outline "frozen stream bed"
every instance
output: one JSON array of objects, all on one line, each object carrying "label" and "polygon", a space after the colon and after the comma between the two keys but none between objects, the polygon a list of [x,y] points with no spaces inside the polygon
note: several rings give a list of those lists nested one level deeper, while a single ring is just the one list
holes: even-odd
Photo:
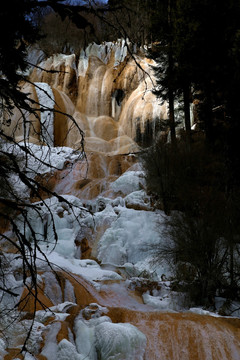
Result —
[{"label": "frozen stream bed", "polygon": [[[171,269],[165,261],[158,262],[154,261],[154,245],[166,241],[164,234],[164,217],[162,211],[152,209],[151,201],[144,189],[144,175],[139,167],[133,166],[111,182],[107,197],[105,193],[93,199],[83,199],[69,194],[38,201],[35,208],[30,208],[25,217],[19,216],[17,220],[18,227],[25,238],[31,242],[34,231],[39,248],[36,254],[38,274],[37,282],[42,303],[36,305],[36,315],[33,323],[30,315],[34,308],[34,298],[24,301],[27,291],[23,286],[21,275],[22,262],[18,255],[8,251],[4,255],[8,271],[4,280],[13,291],[19,295],[14,301],[9,295],[2,296],[0,307],[1,312],[0,329],[6,334],[0,341],[0,358],[22,359],[21,349],[28,329],[32,326],[31,335],[27,342],[27,350],[24,354],[25,359],[74,360],[151,360],[164,359],[239,359],[240,353],[238,326],[240,322],[217,317],[201,309],[188,309],[185,303],[185,296],[170,290]],[[65,161],[72,162],[81,161],[70,148],[58,149],[44,157],[45,161],[50,156],[60,172],[64,167]],[[20,299],[23,312],[19,319],[18,310],[10,311]],[[83,246],[87,243],[91,252],[90,258],[83,258]],[[23,184],[14,177],[17,191],[23,192]],[[46,164],[42,164],[42,175],[49,171]],[[31,148],[42,157],[40,150],[35,145]],[[34,175],[35,163],[31,161],[31,169]],[[193,339],[199,339],[197,344]]]}]

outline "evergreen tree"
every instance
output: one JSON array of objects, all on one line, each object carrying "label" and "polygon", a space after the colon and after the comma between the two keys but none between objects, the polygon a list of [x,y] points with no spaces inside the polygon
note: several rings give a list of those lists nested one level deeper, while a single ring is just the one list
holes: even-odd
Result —
[{"label": "evergreen tree", "polygon": [[153,67],[155,73],[157,86],[155,88],[153,92],[159,97],[164,100],[167,100],[169,104],[169,123],[171,134],[171,138],[172,144],[175,144],[176,138],[174,108],[174,101],[176,93],[176,68],[174,51],[173,46],[173,19],[175,0],[164,0],[159,2],[156,10],[156,14],[152,14],[151,23],[151,28],[154,41],[153,45],[149,50],[149,57],[156,61],[157,65]]},{"label": "evergreen tree", "polygon": [[[190,90],[201,97],[200,117],[204,125],[205,144],[200,141],[201,149],[194,137],[191,147],[182,147],[183,141],[177,144],[177,152],[167,146],[154,146],[145,163],[149,188],[161,200],[163,208],[168,215],[171,210],[181,210],[183,214],[170,221],[170,232],[173,242],[169,243],[170,247],[161,250],[168,251],[171,259],[176,264],[191,264],[200,276],[199,281],[193,283],[193,278],[187,280],[187,286],[194,284],[195,290],[202,290],[198,294],[202,300],[209,299],[219,291],[225,296],[234,299],[239,299],[239,240],[240,228],[237,220],[239,212],[240,170],[240,147],[239,143],[240,123],[240,107],[239,103],[240,89],[240,64],[239,60],[240,50],[240,26],[238,21],[240,13],[240,1],[192,0],[176,0],[172,5],[171,41],[164,34],[164,22],[159,21],[158,31],[155,38],[159,43],[152,48],[153,57],[157,62],[156,72],[159,95],[168,98],[170,89],[176,95],[183,94],[184,101],[186,130],[190,133],[189,109]],[[170,43],[171,56],[169,59],[169,48]]]}]

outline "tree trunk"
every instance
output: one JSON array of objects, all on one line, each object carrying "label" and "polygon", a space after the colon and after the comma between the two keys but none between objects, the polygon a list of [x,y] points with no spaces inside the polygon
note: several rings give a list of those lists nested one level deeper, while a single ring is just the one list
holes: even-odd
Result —
[{"label": "tree trunk", "polygon": [[214,137],[213,120],[212,103],[211,90],[211,85],[208,86],[210,87],[204,90],[203,93],[205,95],[205,99],[203,101],[203,108],[202,119],[204,124],[204,128],[206,136],[206,140],[207,142],[210,146],[214,145]]},{"label": "tree trunk", "polygon": [[171,39],[172,33],[172,15],[171,0],[168,0],[168,23],[169,31],[170,37],[169,35],[168,54],[168,77],[169,81],[168,88],[169,95],[168,93],[169,107],[169,118],[170,124],[171,138],[171,142],[174,146],[176,143],[176,133],[175,126],[174,105],[174,93],[172,84],[173,78],[173,60],[172,37]]},{"label": "tree trunk", "polygon": [[184,109],[185,121],[186,137],[188,142],[190,143],[191,137],[191,126],[190,109],[189,92],[189,86],[185,86],[183,90],[184,102]]},{"label": "tree trunk", "polygon": [[172,89],[169,89],[169,118],[170,124],[171,138],[171,142],[174,146],[176,143],[176,135],[175,124],[174,107],[174,97]]},{"label": "tree trunk", "polygon": [[232,285],[230,285],[233,290],[234,287],[234,253],[233,244],[231,240],[230,247],[230,284]]}]

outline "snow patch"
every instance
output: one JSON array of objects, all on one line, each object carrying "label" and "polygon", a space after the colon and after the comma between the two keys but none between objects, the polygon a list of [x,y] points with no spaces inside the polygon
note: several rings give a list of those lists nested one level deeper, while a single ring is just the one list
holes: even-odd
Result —
[{"label": "snow patch", "polygon": [[[20,170],[25,173],[27,177],[31,179],[38,175],[49,173],[55,169],[62,170],[67,160],[68,161],[73,162],[81,158],[81,153],[77,152],[70,148],[66,147],[53,147],[36,145],[36,144],[20,142],[19,144],[13,144],[4,142],[6,143],[1,143],[2,150],[12,154],[16,157]],[[19,178],[18,174],[11,173],[9,179],[10,184],[15,193],[22,198],[25,197],[29,197],[29,189]]]},{"label": "snow patch", "polygon": [[3,339],[0,338],[0,355],[3,359],[4,357],[7,353],[5,350],[6,349],[6,345]]},{"label": "snow patch", "polygon": [[[101,269],[100,265],[99,265],[94,261],[88,260],[87,264],[85,260],[81,260],[63,257],[54,251],[48,255],[48,260],[52,265],[52,266],[56,265],[58,270],[60,268],[64,270],[73,274],[79,275],[92,284],[96,289],[100,290],[101,286],[99,282],[107,280],[121,280],[122,277],[113,271]],[[46,269],[46,262],[42,255],[38,253],[38,259],[39,257],[38,263],[39,269]]]},{"label": "snow patch", "polygon": [[129,194],[124,198],[126,206],[129,207],[133,207],[145,210],[149,210],[152,208],[151,205],[150,197],[146,194],[145,190],[142,189],[142,190],[135,191]]}]

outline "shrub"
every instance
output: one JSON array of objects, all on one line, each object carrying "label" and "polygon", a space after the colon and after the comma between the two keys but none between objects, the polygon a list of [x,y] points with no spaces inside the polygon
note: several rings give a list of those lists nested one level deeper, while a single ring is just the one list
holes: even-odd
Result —
[{"label": "shrub", "polygon": [[236,300],[239,296],[239,263],[238,259],[240,226],[237,217],[240,201],[240,187],[230,188],[231,178],[228,172],[227,159],[222,152],[216,152],[199,139],[190,144],[181,139],[177,142],[176,146],[166,143],[156,143],[141,156],[146,175],[147,190],[157,198],[159,207],[163,209],[167,215],[166,219],[166,241],[164,245],[159,245],[154,249],[156,261],[166,258],[173,267],[179,289],[189,292],[193,302],[198,304],[213,305],[216,292]]}]

